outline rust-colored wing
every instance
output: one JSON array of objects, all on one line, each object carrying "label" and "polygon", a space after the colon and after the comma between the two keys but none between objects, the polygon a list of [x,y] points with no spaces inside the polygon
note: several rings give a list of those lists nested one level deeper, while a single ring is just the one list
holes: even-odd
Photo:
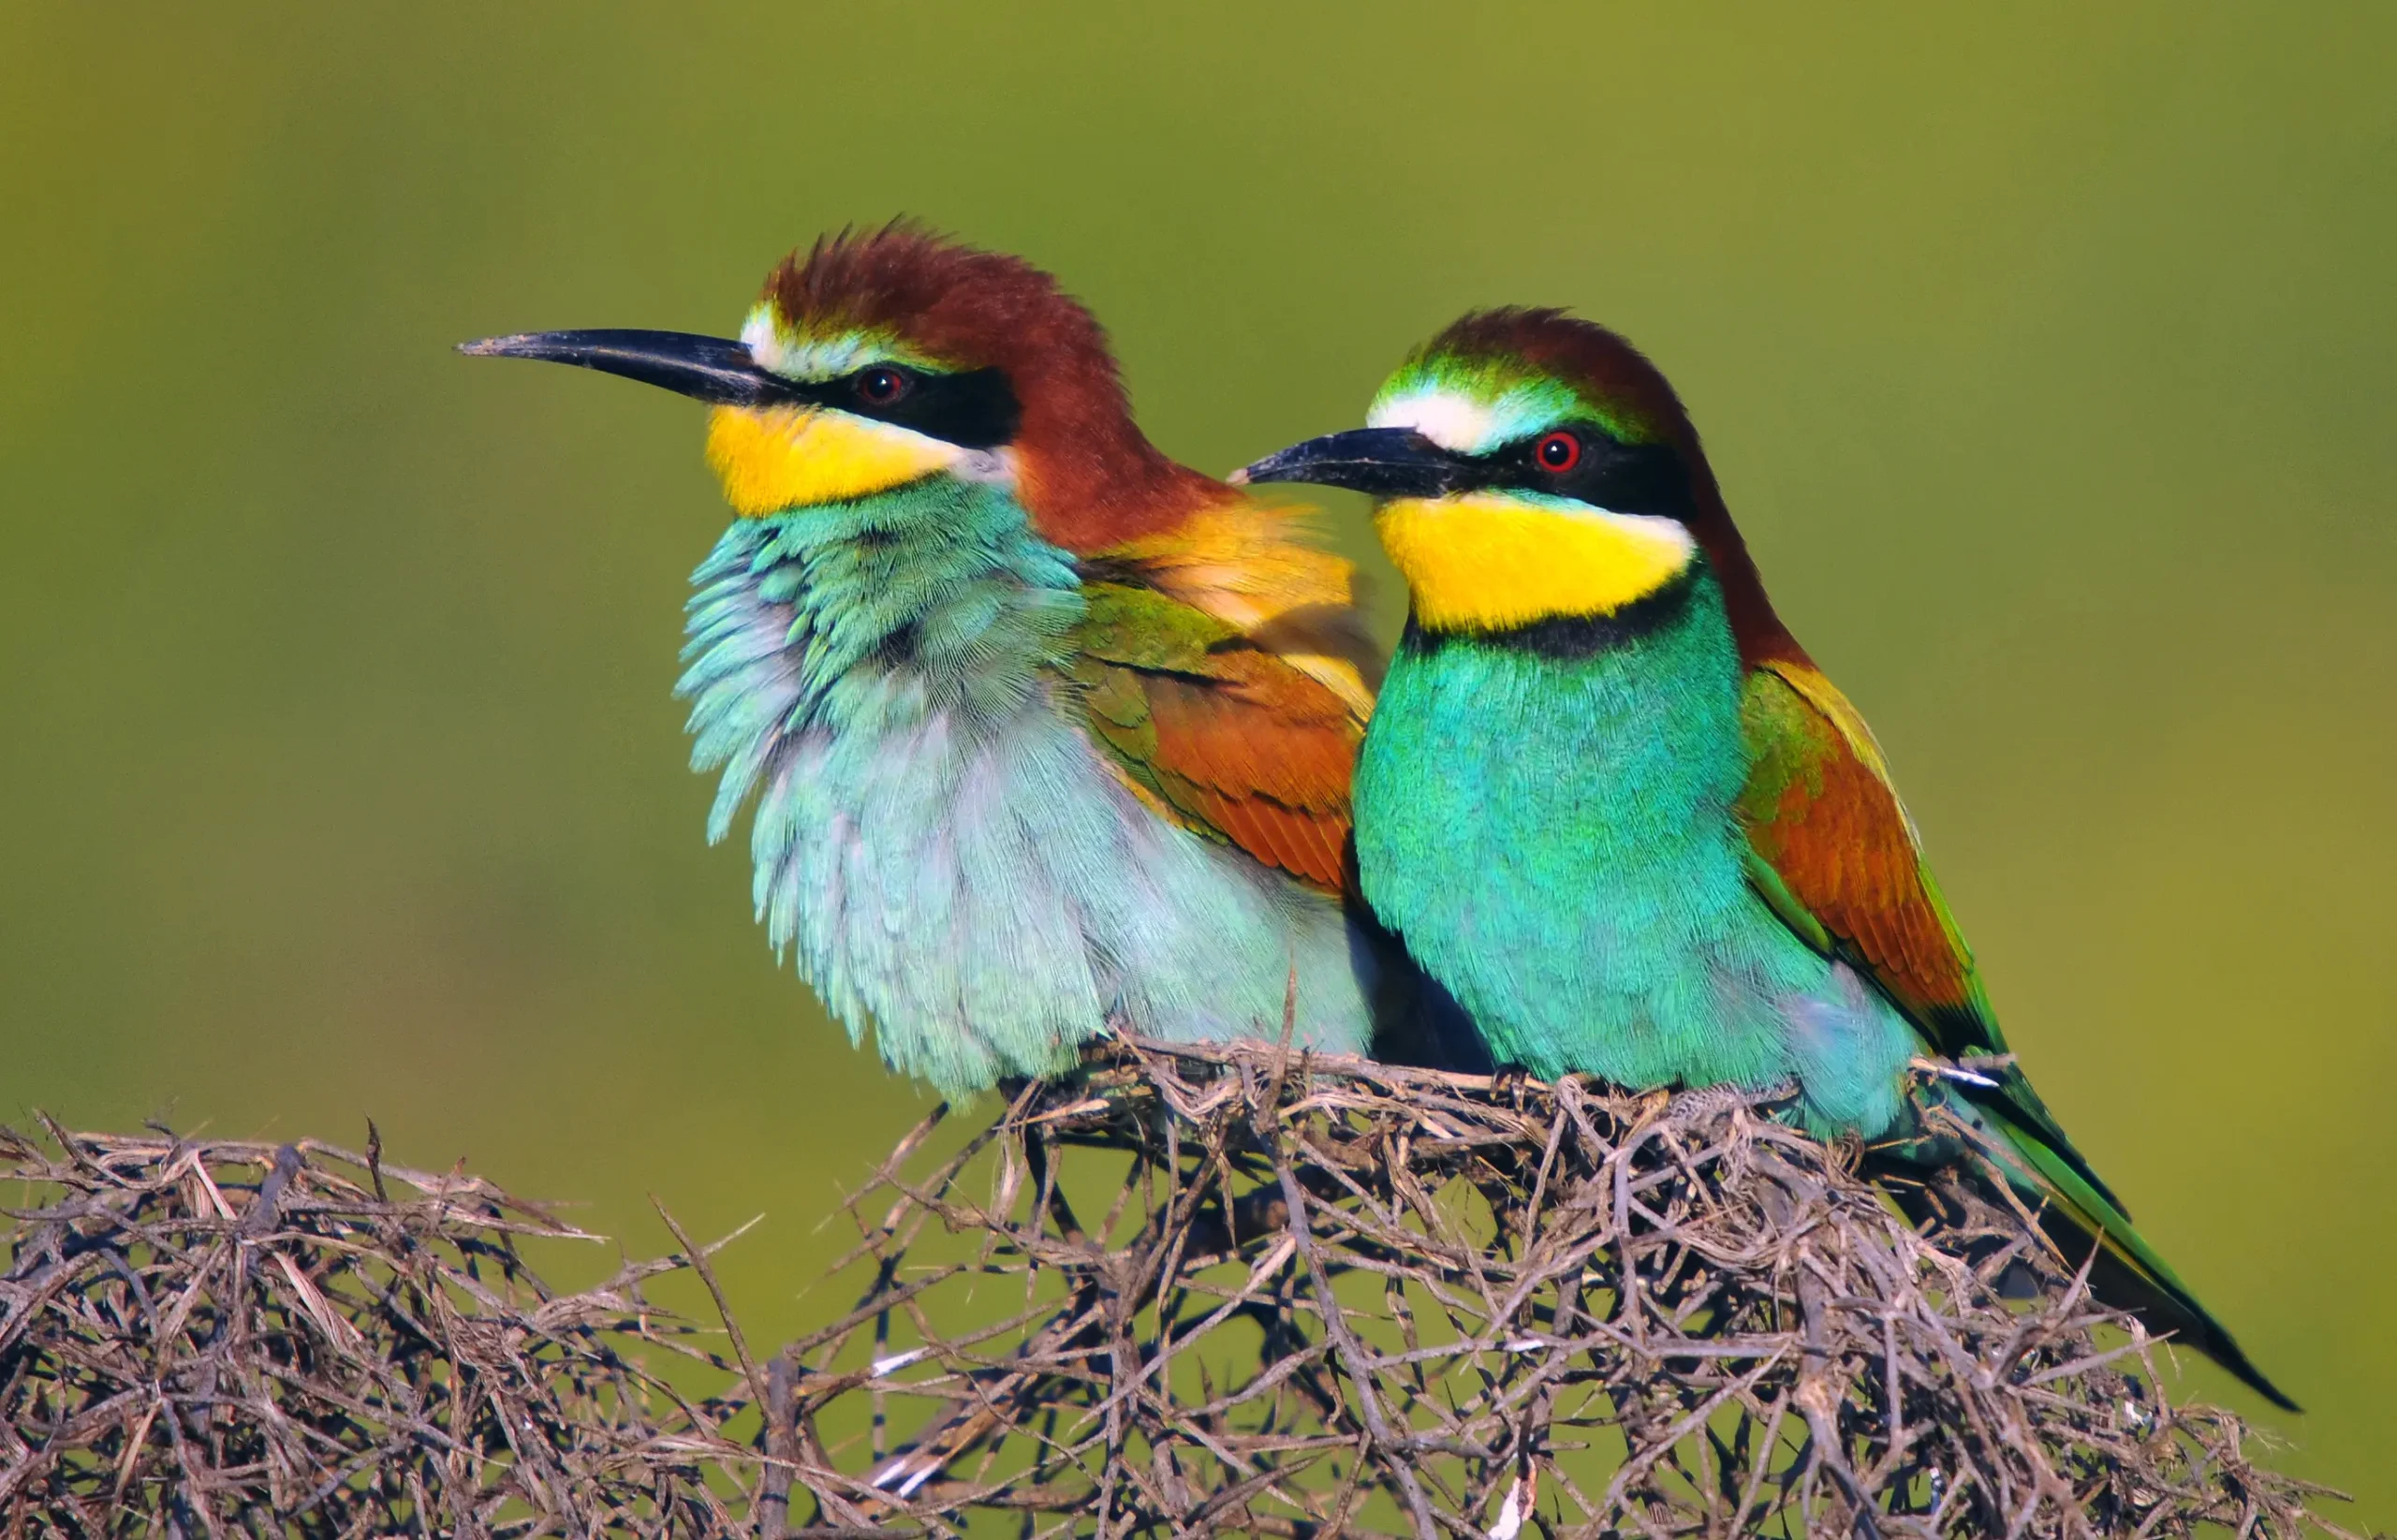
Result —
[{"label": "rust-colored wing", "polygon": [[1971,956],[1931,880],[1913,827],[1895,793],[1877,745],[1853,705],[1820,672],[1806,665],[1772,660],[1750,670],[1744,693],[1743,715],[1754,762],[1741,807],[1751,843],[1801,906],[1913,1016],[1931,1017],[1940,1049],[1949,1053],[2005,1052],[1998,1029],[1982,998]]},{"label": "rust-colored wing", "polygon": [[[1950,1058],[2005,1055],[2009,1051],[1969,951],[1925,863],[1914,826],[1897,797],[1878,745],[1853,705],[1820,671],[1804,663],[1769,659],[1751,667],[1743,693],[1743,722],[1754,762],[1740,807],[1752,848],[1779,883],[1757,885],[1801,932],[1865,973],[1922,1031],[1934,1049]],[[2107,1197],[2114,1196],[2087,1166],[2021,1071],[2007,1064],[1984,1071],[2013,1117],[2034,1128]]]},{"label": "rust-colored wing", "polygon": [[1328,891],[1342,889],[1351,775],[1369,705],[1370,653],[1360,649],[1346,562],[1289,538],[1287,518],[1245,504],[1205,511],[1174,531],[1101,553],[1084,564],[1087,610],[1067,671],[1092,733],[1126,783],[1164,815]]}]

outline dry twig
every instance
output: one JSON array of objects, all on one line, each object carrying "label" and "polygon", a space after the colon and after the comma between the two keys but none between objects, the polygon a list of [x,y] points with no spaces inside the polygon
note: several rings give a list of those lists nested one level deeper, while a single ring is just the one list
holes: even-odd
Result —
[{"label": "dry twig", "polygon": [[[646,1281],[704,1260],[696,1244],[575,1296],[553,1296],[517,1256],[518,1237],[580,1234],[478,1181],[407,1171],[336,1150],[67,1135],[8,1141],[0,1158],[33,1186],[0,1295],[0,1511],[11,1533],[815,1534],[1547,1534],[2186,1535],[2211,1522],[2254,1536],[2336,1533],[2312,1506],[2333,1494],[2254,1463],[2255,1434],[2228,1412],[2167,1399],[2160,1345],[2087,1297],[2013,1212],[1951,1178],[1935,1183],[1947,1223],[1919,1235],[1842,1157],[1776,1122],[1759,1100],[1708,1093],[1673,1101],[1288,1056],[1270,1044],[1200,1049],[1133,1041],[1097,1052],[1076,1079],[1023,1089],[994,1122],[949,1142],[935,1112],[846,1205],[859,1239],[840,1266],[855,1304],[766,1363],[712,1353],[642,1296]],[[724,1387],[714,1400],[684,1400],[642,1364],[650,1352],[698,1358]]]}]

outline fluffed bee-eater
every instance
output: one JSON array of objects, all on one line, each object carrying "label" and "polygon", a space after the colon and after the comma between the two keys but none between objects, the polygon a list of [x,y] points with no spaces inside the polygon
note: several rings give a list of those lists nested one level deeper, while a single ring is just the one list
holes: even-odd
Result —
[{"label": "fluffed bee-eater", "polygon": [[[1775,615],[1684,410],[1660,372],[1615,333],[1553,310],[1508,309],[1468,315],[1416,352],[1380,389],[1363,428],[1305,442],[1254,464],[1234,480],[1326,483],[1375,494],[1378,533],[1410,592],[1410,622],[1383,686],[1355,778],[1356,850],[1363,897],[1473,1019],[1495,1057],[1548,1078],[1580,1070],[1632,1088],[1796,1083],[1798,1117],[1819,1134],[1851,1133],[1924,1156],[1977,1146],[2062,1245],[2089,1255],[2099,1292],[2200,1349],[2278,1405],[2291,1406],[2143,1239],[2013,1062],[1972,959],[1930,873],[1871,731]],[[1919,1073],[1925,1049],[1962,1066]]]},{"label": "fluffed bee-eater", "polygon": [[1050,276],[1018,258],[966,247],[905,223],[823,239],[774,271],[737,340],[654,331],[564,331],[493,337],[463,351],[579,365],[657,385],[710,404],[706,454],[737,517],[695,573],[680,694],[690,701],[695,769],[722,772],[708,835],[721,841],[749,801],[757,915],[855,1041],[870,1024],[887,1063],[951,1094],[1066,1068],[1081,1044],[1118,1026],[1178,1040],[1281,1035],[1291,990],[1299,1046],[1362,1052],[1371,1042],[1376,974],[1371,945],[1343,898],[1349,781],[1377,667],[1357,623],[1349,564],[1302,540],[1299,519],[1166,457],[1137,428],[1102,330]]}]

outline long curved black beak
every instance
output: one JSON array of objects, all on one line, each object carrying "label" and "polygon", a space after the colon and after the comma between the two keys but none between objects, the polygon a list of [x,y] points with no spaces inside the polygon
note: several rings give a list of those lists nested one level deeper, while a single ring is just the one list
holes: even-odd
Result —
[{"label": "long curved black beak", "polygon": [[743,343],[734,340],[669,331],[635,330],[577,330],[499,336],[459,345],[457,351],[472,356],[522,358],[573,365],[627,377],[716,404],[752,406],[798,400],[789,383],[757,366]]},{"label": "long curved black beak", "polygon": [[1236,484],[1301,482],[1340,487],[1381,497],[1432,497],[1468,490],[1476,481],[1476,467],[1409,428],[1369,428],[1331,433],[1297,444],[1234,472],[1229,479]]}]

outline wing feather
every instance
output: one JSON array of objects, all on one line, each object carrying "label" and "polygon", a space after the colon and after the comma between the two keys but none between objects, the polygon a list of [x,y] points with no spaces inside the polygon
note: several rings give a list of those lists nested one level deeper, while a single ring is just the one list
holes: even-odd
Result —
[{"label": "wing feather", "polygon": [[1163,815],[1327,891],[1344,887],[1351,776],[1369,703],[1370,652],[1360,652],[1354,609],[1347,602],[1346,563],[1290,539],[1287,515],[1237,507],[1212,509],[1192,521],[1180,540],[1168,534],[1097,554],[1085,565],[1086,613],[1066,674],[1092,736],[1127,785]]},{"label": "wing feather", "polygon": [[[1780,896],[1758,885],[1777,909],[1794,901],[1834,952],[1865,972],[1943,1056],[2003,1056],[2009,1051],[1969,951],[1924,861],[1914,825],[1898,798],[1880,750],[1860,715],[1829,679],[1808,664],[1775,659],[1757,664],[1748,673],[1742,709],[1753,763],[1740,808],[1752,848],[1779,881]],[[2007,1064],[1986,1071],[1998,1084],[1991,1095],[2119,1210],[2121,1204],[2074,1147],[2020,1069]]]}]

